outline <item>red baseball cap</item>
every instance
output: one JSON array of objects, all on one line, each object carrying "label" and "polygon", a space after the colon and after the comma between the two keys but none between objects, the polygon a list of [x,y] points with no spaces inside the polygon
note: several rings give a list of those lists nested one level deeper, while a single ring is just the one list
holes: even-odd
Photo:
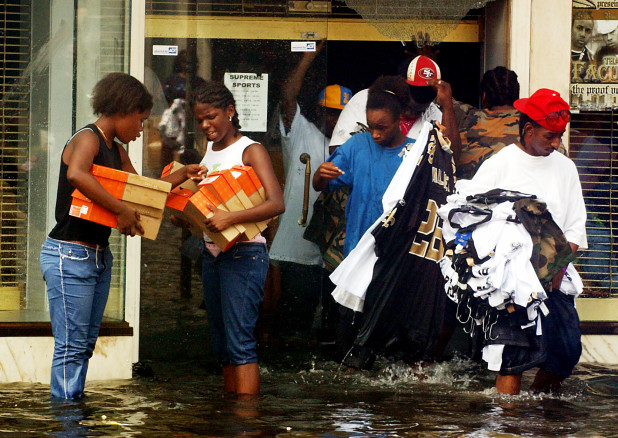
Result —
[{"label": "red baseball cap", "polygon": [[527,115],[533,120],[543,127],[551,131],[558,132],[564,131],[569,120],[570,120],[569,105],[566,101],[561,98],[559,93],[553,90],[543,88],[538,90],[528,98],[522,98],[515,101],[513,105],[519,111]]},{"label": "red baseball cap", "polygon": [[427,81],[431,79],[441,79],[441,75],[439,67],[433,60],[423,55],[419,55],[412,60],[408,66],[406,82],[410,85],[419,86],[427,86]]}]

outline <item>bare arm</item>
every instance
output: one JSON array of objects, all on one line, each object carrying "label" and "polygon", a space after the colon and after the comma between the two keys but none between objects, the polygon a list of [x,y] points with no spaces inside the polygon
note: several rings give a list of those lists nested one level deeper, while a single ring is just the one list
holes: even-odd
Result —
[{"label": "bare arm", "polygon": [[314,174],[312,183],[314,190],[319,191],[325,190],[328,186],[329,181],[334,180],[345,173],[331,162],[323,162],[318,168]]},{"label": "bare arm", "polygon": [[[197,182],[201,181],[205,177],[207,170],[204,165],[196,164],[190,164],[160,179],[163,181],[170,182],[173,188],[181,184],[188,179],[191,179]],[[130,173],[137,174],[136,170],[135,170],[125,149],[119,146],[121,160],[121,167],[123,171]]]},{"label": "bare arm", "polygon": [[326,43],[323,39],[317,46],[316,51],[312,52],[305,52],[297,66],[292,71],[284,83],[282,91],[283,96],[282,107],[282,119],[286,132],[290,130],[296,112],[297,98],[301,88],[305,76],[309,68]]},{"label": "bare arm", "polygon": [[282,191],[273,169],[271,161],[267,151],[264,146],[258,143],[254,143],[245,149],[243,156],[243,162],[247,165],[253,167],[264,188],[266,198],[264,202],[252,208],[244,210],[229,212],[217,209],[215,209],[214,214],[211,218],[205,220],[206,226],[213,231],[221,231],[236,223],[257,222],[271,218],[284,212],[285,208]]},{"label": "bare arm", "polygon": [[[564,274],[564,272],[565,271],[561,270],[553,277],[552,282],[552,289],[557,291],[560,287]],[[569,244],[573,253],[577,252],[577,251],[579,247],[576,243],[569,242]]]},{"label": "bare arm", "polygon": [[456,164],[458,163],[461,152],[461,140],[459,130],[456,119],[455,114],[451,87],[446,81],[433,79],[427,82],[429,86],[431,86],[435,88],[437,92],[436,102],[442,107],[442,123],[446,130],[445,134],[451,142],[451,147]]},{"label": "bare arm", "polygon": [[162,181],[166,181],[171,183],[173,188],[181,184],[188,179],[198,182],[202,180],[206,176],[207,170],[205,166],[200,164],[188,164],[174,172],[170,174],[165,177],[161,178]]}]

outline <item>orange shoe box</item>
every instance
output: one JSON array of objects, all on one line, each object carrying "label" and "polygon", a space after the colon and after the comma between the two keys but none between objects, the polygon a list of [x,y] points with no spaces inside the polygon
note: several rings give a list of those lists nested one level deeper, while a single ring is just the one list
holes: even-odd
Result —
[{"label": "orange shoe box", "polygon": [[[101,206],[93,202],[76,190],[73,194],[72,203],[70,207],[69,215],[114,228],[117,226],[117,219],[115,214]],[[122,201],[134,208],[140,213],[140,223],[145,231],[142,237],[152,240],[156,240],[162,219],[162,210],[159,217],[149,215],[148,213],[152,213],[152,209],[146,208],[145,210],[142,205]]]},{"label": "orange shoe box", "polygon": [[167,199],[167,196],[171,189],[171,184],[168,182],[141,176],[102,166],[96,165],[92,165],[91,172],[97,179],[105,189],[118,199],[135,203],[163,210]]},{"label": "orange shoe box", "polygon": [[189,218],[191,223],[195,223],[222,251],[225,251],[235,244],[243,235],[245,229],[242,224],[236,224],[216,234],[205,227],[204,220],[213,216],[213,213],[209,207],[210,205],[223,210],[228,211],[218,198],[212,195],[207,188],[202,187],[190,197],[182,212]]},{"label": "orange shoe box", "polygon": [[[199,184],[200,188],[204,188],[209,191],[211,195],[218,198],[221,203],[230,211],[239,211],[253,207],[246,195],[243,200],[239,196],[237,190],[241,190],[239,184],[233,188],[223,174],[219,172],[213,172]],[[254,223],[242,223],[241,225],[245,228],[244,235],[250,240],[260,233],[259,227]]]},{"label": "orange shoe box", "polygon": [[[194,221],[192,217],[188,216],[184,211],[189,199],[198,189],[197,185],[192,180],[188,179],[183,183],[171,190],[171,191],[168,195],[165,206],[169,208],[172,215],[190,224],[190,231],[195,235],[199,237],[203,235],[202,229],[199,224]],[[185,166],[178,162],[174,161],[165,166],[161,176],[162,178],[171,174]]]},{"label": "orange shoe box", "polygon": [[[223,175],[234,190],[237,190],[237,194],[243,203],[247,203],[252,206],[258,205],[264,202],[264,198],[260,195],[258,190],[248,173],[234,168],[224,171]],[[261,233],[267,228],[270,219],[258,222],[255,222]]]},{"label": "orange shoe box", "polygon": [[[245,229],[241,224],[229,228],[220,233],[214,233],[207,229],[204,224],[204,219],[211,217],[213,214],[206,205],[210,204],[224,210],[228,210],[217,198],[210,195],[208,191],[200,192],[196,184],[192,180],[188,180],[172,190],[168,196],[166,207],[171,209],[173,215],[191,224],[191,232],[197,236],[201,237],[204,232],[222,251],[226,250],[238,241]],[[162,177],[166,176],[178,170],[184,166],[180,163],[176,162],[172,162],[163,169]]]},{"label": "orange shoe box", "polygon": [[[171,174],[185,166],[179,162],[173,161],[163,168],[161,177],[165,177]],[[187,179],[187,180],[175,188],[175,189],[179,187],[182,189],[190,189],[194,194],[198,189],[197,184],[193,181],[191,179]]]},{"label": "orange shoe box", "polygon": [[[247,178],[249,180],[253,183],[254,190],[258,191],[257,192],[257,196],[261,198],[262,202],[266,199],[265,195],[265,191],[254,169],[250,166],[233,166],[232,169],[236,171],[240,172],[245,176],[243,179],[245,182]],[[252,199],[253,199],[251,195],[247,195]],[[258,202],[254,203],[257,205]],[[245,185],[248,186],[246,182]]]},{"label": "orange shoe box", "polygon": [[184,189],[178,186],[169,193],[166,205],[170,210],[170,213],[174,216],[190,224],[190,230],[196,237],[202,237],[203,231],[199,224],[195,221],[193,217],[185,213],[185,209],[194,193],[191,189]]},{"label": "orange shoe box", "polygon": [[[144,230],[144,237],[154,240],[157,235],[163,215],[163,209],[171,187],[170,183],[129,173],[122,171],[93,164],[91,172],[105,189],[117,199],[119,199],[136,210],[141,215],[140,222]],[[81,218],[107,226],[117,227],[117,218],[113,213],[94,203],[76,189],[72,195],[72,203],[69,214]]]}]

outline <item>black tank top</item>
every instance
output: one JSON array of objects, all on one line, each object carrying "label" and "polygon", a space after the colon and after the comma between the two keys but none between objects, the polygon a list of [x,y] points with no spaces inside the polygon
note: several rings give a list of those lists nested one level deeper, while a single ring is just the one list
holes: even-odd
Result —
[{"label": "black tank top", "polygon": [[[57,223],[48,236],[54,239],[66,241],[80,241],[103,246],[107,246],[111,230],[109,227],[68,215],[72,199],[71,195],[76,188],[70,184],[67,178],[67,173],[68,167],[64,162],[61,155],[61,160],[57,194],[57,199],[55,211],[55,216]],[[107,147],[104,139],[97,128],[94,124],[89,124],[80,130],[89,129],[95,133],[99,139],[99,151],[92,163],[99,165],[121,170],[121,159],[119,149],[119,145],[114,141],[111,149]],[[75,135],[75,133],[67,143],[68,144]],[[66,143],[63,152],[66,147]]]}]

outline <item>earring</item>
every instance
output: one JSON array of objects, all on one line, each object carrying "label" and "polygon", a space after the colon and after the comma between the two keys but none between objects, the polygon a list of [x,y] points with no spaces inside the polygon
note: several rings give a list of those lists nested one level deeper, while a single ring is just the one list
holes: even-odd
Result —
[{"label": "earring", "polygon": [[229,116],[229,120],[231,123],[232,119],[232,116]]}]

